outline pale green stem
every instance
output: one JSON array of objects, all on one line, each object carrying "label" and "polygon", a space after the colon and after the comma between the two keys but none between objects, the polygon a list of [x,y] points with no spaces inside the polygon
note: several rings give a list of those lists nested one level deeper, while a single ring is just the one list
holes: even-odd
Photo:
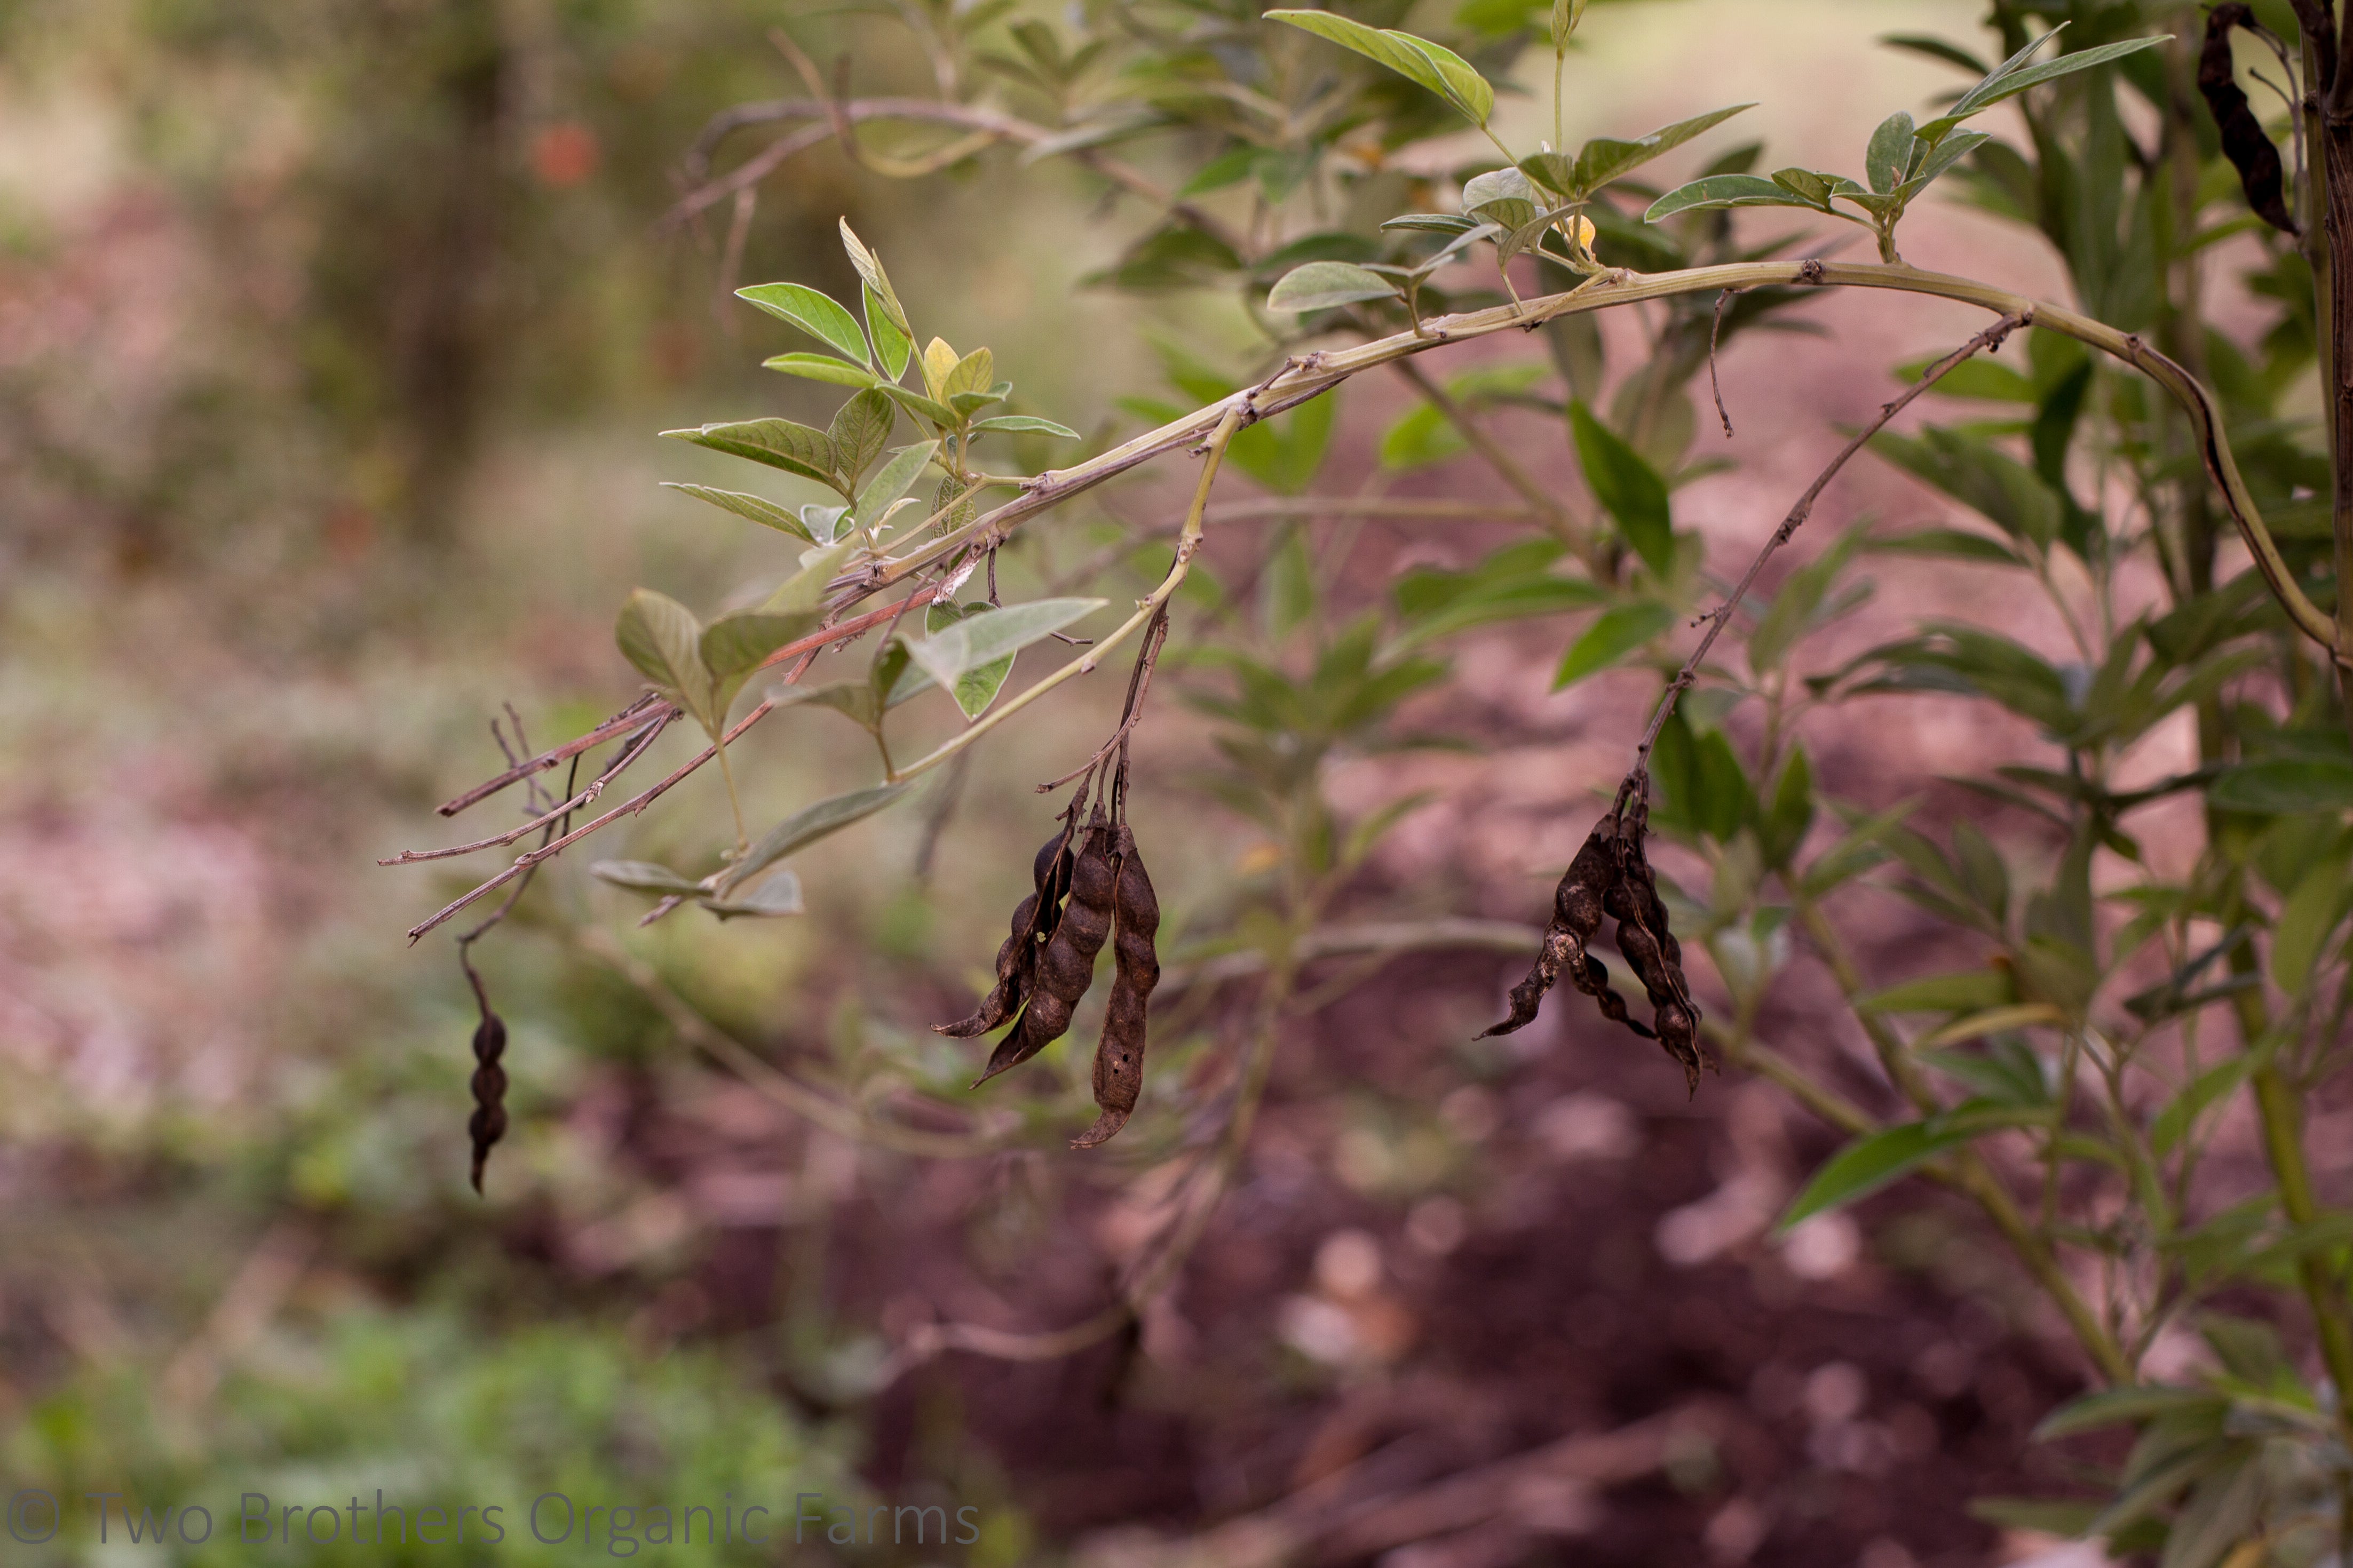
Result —
[{"label": "pale green stem", "polygon": [[842,586],[885,587],[991,532],[1000,539],[1019,521],[1174,448],[1198,441],[1230,410],[1252,400],[1259,415],[1278,413],[1370,368],[1449,342],[1531,327],[1557,316],[1677,296],[1764,287],[1851,287],[1884,289],[1965,301],[2001,315],[2029,313],[2034,324],[2071,336],[2131,365],[2162,387],[2186,411],[2205,462],[2271,591],[2299,629],[2337,658],[2337,626],[2301,590],[2261,517],[2233,458],[2216,403],[2194,377],[2138,338],[2073,311],[1979,281],[1902,265],[1810,260],[1738,263],[1654,275],[1620,271],[1602,275],[1569,291],[1423,322],[1420,334],[1409,331],[1355,347],[1312,353],[1295,361],[1261,387],[1223,399],[1077,466],[1037,476],[1027,494],[939,539],[846,580]]},{"label": "pale green stem", "polygon": [[1137,610],[1113,632],[1096,642],[1084,657],[1065,665],[992,710],[987,715],[917,761],[887,773],[891,783],[913,777],[946,762],[1013,715],[1064,682],[1092,671],[1105,656],[1150,622],[1183,584],[1200,542],[1208,498],[1228,445],[1240,428],[1249,405],[1246,402],[1231,402],[1210,434],[1203,468],[1168,574],[1149,596],[1139,602]]}]

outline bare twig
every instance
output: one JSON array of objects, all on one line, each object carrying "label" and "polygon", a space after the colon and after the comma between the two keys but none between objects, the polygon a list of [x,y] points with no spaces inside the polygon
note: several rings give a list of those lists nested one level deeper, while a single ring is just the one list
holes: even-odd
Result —
[{"label": "bare twig", "polygon": [[[955,126],[1028,148],[1047,142],[1062,132],[994,110],[965,104],[912,98],[844,100],[828,97],[828,101],[782,100],[738,106],[712,120],[689,155],[689,169],[697,174],[708,166],[710,153],[727,134],[754,124],[809,119],[822,123],[788,133],[724,175],[704,181],[681,197],[660,222],[663,228],[675,228],[702,210],[763,181],[793,156],[837,137],[842,128],[876,121],[896,120]],[[1250,249],[1244,238],[1194,204],[1177,199],[1172,192],[1140,171],[1093,148],[1075,148],[1062,154],[1243,255]]]},{"label": "bare twig", "polygon": [[512,843],[594,802],[620,773],[643,755],[676,715],[675,710],[665,710],[632,737],[617,759],[588,786],[537,816],[506,832],[467,844],[429,850],[406,850],[393,858],[377,860],[378,866],[391,866],[457,857]]},{"label": "bare twig", "polygon": [[648,721],[649,709],[658,708],[675,713],[658,696],[649,691],[580,737],[522,762],[512,763],[508,770],[436,808],[439,816],[453,816],[493,794],[638,727]]},{"label": "bare twig", "polygon": [[1639,747],[1630,781],[1646,776],[1648,759],[1680,695],[1693,684],[1702,663],[1738,605],[1743,603],[1765,564],[1809,517],[1816,500],[1837,473],[1896,415],[1953,369],[1979,352],[1995,351],[2010,334],[2033,321],[2035,310],[2031,307],[2000,319],[1928,368],[1915,383],[1889,403],[1839,452],[1811,483],[1755,558],[1723,603],[1703,618],[1708,629],[1658,701]]},{"label": "bare twig", "polygon": [[1735,432],[1722,393],[1717,366],[1717,353],[1725,311],[1732,298],[1747,290],[1740,289],[1728,289],[1719,292],[1714,311],[1709,347],[1708,363],[1715,405],[1727,439],[1733,438]]}]

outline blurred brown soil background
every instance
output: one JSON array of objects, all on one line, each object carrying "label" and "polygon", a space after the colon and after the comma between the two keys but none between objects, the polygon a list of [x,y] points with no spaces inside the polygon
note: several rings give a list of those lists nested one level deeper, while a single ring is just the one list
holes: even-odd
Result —
[{"label": "blurred brown soil background", "polygon": [[[2063,1492],[2067,1465],[2028,1433],[2083,1381],[2076,1356],[1971,1211],[1914,1185],[1777,1238],[1770,1221],[1836,1140],[1761,1082],[1710,1077],[1689,1100],[1672,1066],[1562,994],[1519,1037],[1474,1044],[1524,961],[1461,950],[1386,960],[1290,1023],[1245,1171],[1177,1282],[1131,1336],[1043,1363],[945,1354],[877,1387],[872,1370],[921,1323],[1049,1331],[1092,1315],[1160,1221],[1146,1155],[1212,1138],[1249,987],[1184,998],[1196,1021],[1155,1065],[1203,1091],[1186,1114],[1153,1100],[1110,1149],[923,1161],[811,1128],[693,1052],[649,1001],[554,934],[563,920],[624,933],[639,907],[564,865],[482,958],[512,1028],[515,1123],[481,1204],[463,1188],[469,1001],[443,939],[407,952],[399,932],[464,882],[375,858],[480,829],[433,818],[431,805],[499,765],[484,726],[509,701],[543,745],[628,699],[609,616],[638,582],[704,604],[786,562],[776,544],[655,488],[702,474],[651,432],[797,398],[750,367],[782,345],[743,310],[714,314],[708,247],[651,235],[676,154],[712,110],[790,89],[747,5],[522,9],[500,21],[453,1],[408,6],[292,5],[269,23],[229,7],[6,7],[11,88],[0,131],[0,1453],[27,1474],[69,1452],[211,1485],[206,1453],[104,1426],[122,1378],[196,1418],[371,1314],[430,1318],[488,1358],[524,1329],[610,1336],[629,1366],[691,1351],[728,1369],[710,1400],[759,1403],[879,1495],[981,1500],[990,1529],[973,1563],[1925,1565],[2097,1559],[1970,1516],[1973,1497]],[[985,751],[927,851],[921,810],[884,816],[798,861],[811,916],[756,930],[672,922],[632,941],[714,1022],[802,1077],[918,1118],[903,1089],[969,1069],[923,1026],[965,1011],[1050,810],[1031,791],[1107,729],[1117,683],[1099,682]],[[920,324],[995,350],[1036,408],[1084,427],[1117,392],[1157,392],[1147,332],[1241,340],[1185,297],[1144,307],[1071,289],[1137,222],[1050,168],[877,189],[824,151],[773,188],[744,271],[839,288],[838,212],[881,248]],[[1551,696],[1558,622],[1457,638],[1453,679],[1406,715],[1467,750],[1338,762],[1331,793],[1351,815],[1428,789],[1335,918],[1533,920],[1625,762],[1656,677],[1623,671]],[[1941,79],[1868,47],[1894,25],[1963,34],[1968,5],[1677,0],[1595,12],[1594,132],[1751,96],[1775,153],[1825,158]],[[1678,493],[1719,571],[1736,571],[1841,437],[1894,390],[1887,367],[1957,343],[1978,322],[1957,306],[1831,297],[1806,308],[1828,336],[1748,340],[1722,366],[1739,468]],[[1801,731],[1831,793],[1873,807],[1912,795],[2028,847],[2035,830],[1936,778],[2036,744],[1987,705],[1913,696],[1810,719]],[[1164,884],[1165,942],[1212,930],[1261,853],[1255,831],[1185,788],[1208,732],[1176,700],[1182,671],[1140,737],[1137,830]],[[1927,612],[1984,623],[2056,653],[2055,629],[1971,568],[1873,563],[1877,601],[1804,651],[1823,668]],[[764,820],[870,775],[853,732],[801,714],[758,731],[739,764]],[[1760,1033],[1877,1109],[1868,1056],[1803,958],[1780,983]],[[1335,603],[1372,604],[1403,566],[1472,563],[1502,531],[1372,524],[1351,553]],[[1936,210],[1907,229],[1908,256],[2050,290],[2056,269],[1987,220]],[[1862,889],[1841,908],[1884,983],[1972,959],[1902,902]],[[691,860],[723,831],[716,784],[701,778],[598,853]],[[1942,515],[1927,492],[1866,461],[1833,488],[1811,529]],[[1404,392],[1354,384],[1319,492],[1353,493]],[[1031,594],[1115,536],[1100,513],[1051,524],[1008,556],[1008,587]],[[977,1111],[1068,1100],[1086,1068],[1071,1050],[971,1103]],[[1547,483],[1577,484],[1557,426],[1516,415],[1505,425]],[[1399,480],[1396,495],[1502,496],[1467,458]],[[1119,517],[1167,520],[1180,503],[1176,473],[1115,493]],[[1261,524],[1237,524],[1209,552],[1229,583],[1250,576]],[[2353,1157],[2339,1105],[2312,1129],[2324,1179]],[[2146,748],[2151,774],[2187,755],[2186,717]],[[1838,55],[1794,80],[1785,28]],[[78,1450],[52,1430],[64,1407],[100,1412]],[[1695,82],[1668,44],[1718,39]],[[473,109],[469,48],[497,79]]]}]

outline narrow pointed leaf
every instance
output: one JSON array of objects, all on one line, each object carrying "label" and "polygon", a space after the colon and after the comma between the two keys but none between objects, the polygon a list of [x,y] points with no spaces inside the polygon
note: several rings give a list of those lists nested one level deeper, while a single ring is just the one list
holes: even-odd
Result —
[{"label": "narrow pointed leaf", "polygon": [[1653,572],[1663,575],[1672,565],[1674,551],[1667,488],[1662,479],[1630,445],[1600,423],[1580,400],[1570,405],[1572,435],[1589,489],[1620,526],[1628,542]]},{"label": "narrow pointed leaf", "polygon": [[965,672],[987,664],[1042,639],[1102,607],[1107,602],[1100,599],[1058,598],[1004,607],[988,615],[957,622],[909,645],[913,658],[944,686],[952,687]]},{"label": "narrow pointed leaf", "polygon": [[1589,196],[1622,175],[1754,106],[1745,102],[1681,121],[1630,142],[1602,138],[1587,142],[1578,154],[1574,168],[1574,189],[1563,194]]},{"label": "narrow pointed leaf", "polygon": [[951,428],[957,425],[958,417],[953,410],[934,399],[892,384],[884,383],[875,388],[910,414],[924,420],[937,427]]},{"label": "narrow pointed leaf", "polygon": [[1989,133],[1969,131],[1951,133],[1939,141],[1896,193],[1908,200],[1953,167],[1964,157],[1992,139]]},{"label": "narrow pointed leaf", "polygon": [[857,388],[870,387],[874,384],[875,377],[871,372],[832,355],[808,353],[794,353],[771,357],[762,362],[763,367],[801,378]]},{"label": "narrow pointed leaf", "polygon": [[1907,178],[1913,155],[1915,126],[1911,114],[1900,110],[1882,122],[1875,130],[1868,144],[1865,155],[1866,176],[1873,190],[1883,194],[1894,193]]},{"label": "narrow pointed leaf", "polygon": [[974,433],[1039,434],[1063,439],[1080,439],[1080,433],[1057,422],[1032,416],[1003,416],[978,421],[971,427]]},{"label": "narrow pointed leaf", "polygon": [[1493,89],[1461,58],[1440,46],[1399,31],[1374,28],[1326,11],[1279,10],[1264,13],[1264,18],[1297,26],[1347,47],[1404,76],[1446,100],[1476,124],[1483,126],[1493,110]]},{"label": "narrow pointed leaf", "polygon": [[825,433],[784,418],[765,418],[757,420],[708,424],[694,429],[680,429],[661,432],[666,437],[754,460],[847,492],[832,445]]},{"label": "narrow pointed leaf", "polygon": [[886,306],[871,285],[863,285],[861,289],[867,331],[874,350],[875,361],[885,376],[894,381],[903,374],[913,353],[912,338],[901,328],[893,306]]},{"label": "narrow pointed leaf", "polygon": [[1271,310],[1303,312],[1319,310],[1356,302],[1392,298],[1398,290],[1388,279],[1362,267],[1341,261],[1311,261],[1293,269],[1273,286],[1266,304]]},{"label": "narrow pointed leaf", "polygon": [[860,542],[852,534],[818,550],[804,552],[799,571],[773,592],[759,610],[768,614],[789,614],[817,609],[822,601],[828,583]]},{"label": "narrow pointed leaf", "polygon": [[976,349],[965,355],[942,377],[941,395],[943,401],[952,401],[957,394],[987,392],[993,385],[995,375],[992,352],[985,347]]},{"label": "narrow pointed leaf", "polygon": [[838,413],[827,435],[835,454],[838,473],[850,489],[887,445],[896,416],[892,401],[878,389],[870,388],[849,400]]},{"label": "narrow pointed leaf", "polygon": [[802,285],[779,282],[736,289],[738,297],[803,331],[860,366],[871,364],[871,354],[865,335],[855,317],[828,296]]},{"label": "narrow pointed leaf", "polygon": [[700,654],[701,626],[691,611],[669,596],[641,587],[634,591],[621,611],[616,627],[617,643],[627,658],[676,704],[708,729],[712,723],[708,680]]},{"label": "narrow pointed leaf", "polygon": [[[976,719],[991,705],[1008,677],[1017,655],[1008,654],[1002,658],[965,670],[956,679],[950,691],[958,707],[967,719]],[[999,613],[996,607],[983,601],[965,605],[934,603],[926,614],[926,630],[932,634],[982,615]]]},{"label": "narrow pointed leaf", "polygon": [[589,868],[591,876],[613,885],[643,892],[695,894],[702,890],[701,884],[657,863],[622,860],[602,860],[592,863]]},{"label": "narrow pointed leaf", "polygon": [[1656,223],[1683,212],[1743,206],[1771,205],[1808,208],[1812,205],[1801,200],[1770,179],[1747,174],[1730,174],[1706,176],[1668,192],[1652,204],[1644,215],[1646,222]]},{"label": "narrow pointed leaf", "polygon": [[846,253],[859,273],[866,289],[877,297],[884,314],[901,335],[913,342],[913,330],[877,255],[860,241],[843,217],[839,225]]},{"label": "narrow pointed leaf", "polygon": [[1966,119],[2038,85],[2099,66],[2171,41],[2169,35],[2121,41],[2070,54],[2052,61],[1990,79],[1953,105],[1945,115],[1919,128],[1924,140],[1936,141]]},{"label": "narrow pointed leaf", "polygon": [[779,917],[805,913],[801,886],[797,876],[789,869],[778,871],[739,898],[700,900],[702,907],[723,920],[743,917]]},{"label": "narrow pointed leaf", "polygon": [[913,787],[911,782],[875,786],[830,798],[804,808],[774,827],[753,845],[744,856],[720,878],[717,889],[723,897],[769,866],[802,848],[892,805]]},{"label": "narrow pointed leaf", "polygon": [[1597,618],[1568,648],[1555,677],[1552,689],[1558,690],[1616,663],[1670,627],[1675,620],[1674,612],[1663,604],[1646,602],[1615,607]]},{"label": "narrow pointed leaf", "polygon": [[740,680],[776,649],[816,629],[820,616],[813,610],[777,614],[746,610],[720,617],[702,631],[699,645],[700,658],[715,684]]},{"label": "narrow pointed leaf", "polygon": [[937,441],[928,441],[902,447],[862,488],[850,515],[860,526],[871,526],[914,484],[937,450]]},{"label": "narrow pointed leaf", "polygon": [[756,496],[692,484],[665,481],[663,485],[744,518],[815,543],[819,542],[796,511]]},{"label": "narrow pointed leaf", "polygon": [[1889,1128],[1851,1142],[1819,1170],[1779,1220],[1778,1227],[1784,1232],[1812,1215],[1857,1201],[1900,1178],[1951,1147],[1965,1142],[1983,1130],[1966,1123],[1948,1123],[1935,1120]]}]

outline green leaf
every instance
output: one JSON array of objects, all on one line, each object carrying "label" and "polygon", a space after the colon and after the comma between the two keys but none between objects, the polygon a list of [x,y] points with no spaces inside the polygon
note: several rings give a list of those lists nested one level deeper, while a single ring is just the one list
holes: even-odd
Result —
[{"label": "green leaf", "polygon": [[965,672],[988,664],[1044,638],[1102,607],[1107,601],[1100,599],[1057,598],[1005,607],[989,615],[958,622],[909,645],[914,660],[944,686],[952,688]]},{"label": "green leaf", "polygon": [[2166,1104],[2150,1124],[2149,1140],[2151,1152],[2161,1160],[2183,1142],[2199,1116],[2221,1100],[2235,1092],[2254,1064],[2250,1055],[2237,1054],[2203,1071]]},{"label": "green leaf", "polygon": [[974,433],[1038,434],[1063,439],[1080,439],[1080,433],[1057,422],[1032,416],[1001,416],[976,422],[971,428]]},{"label": "green leaf", "polygon": [[969,393],[988,393],[994,384],[995,373],[992,351],[985,347],[974,350],[961,358],[942,378],[939,396],[954,406],[956,395]]},{"label": "green leaf", "polygon": [[1883,432],[1872,438],[1872,450],[1980,512],[2014,538],[2027,539],[2046,549],[2057,536],[2063,511],[2059,499],[2034,471],[1981,439],[1932,426],[1915,438]]},{"label": "green leaf", "polygon": [[1424,403],[1410,408],[1384,433],[1377,451],[1381,468],[1402,472],[1444,461],[1466,449],[1467,444],[1459,431],[1435,405]]},{"label": "green leaf", "polygon": [[2001,543],[1982,535],[1952,529],[1925,529],[1896,535],[1877,536],[1864,542],[1863,549],[1876,552],[1936,556],[2021,567],[2027,563]]},{"label": "green leaf", "polygon": [[1277,10],[1264,13],[1264,19],[1283,22],[1342,45],[1406,77],[1444,99],[1473,122],[1483,127],[1493,110],[1493,89],[1473,68],[1449,49],[1398,30],[1373,28],[1326,11]]},{"label": "green leaf", "polygon": [[2268,815],[2343,811],[2353,806],[2353,763],[2325,758],[2277,758],[2257,762],[2228,771],[2212,784],[2207,793],[2213,805],[2233,811]]},{"label": "green leaf", "polygon": [[770,689],[769,700],[777,707],[814,706],[837,711],[871,733],[878,733],[887,706],[873,689],[870,679],[832,682],[820,686],[782,685]]},{"label": "green leaf", "polygon": [[1909,112],[1899,111],[1883,121],[1875,130],[1868,144],[1864,160],[1867,179],[1873,190],[1883,194],[1893,193],[1903,184],[1910,170],[1915,142],[1915,123]]},{"label": "green leaf", "polygon": [[2023,67],[2023,61],[2058,33],[2058,28],[2030,45],[1953,103],[1944,116],[1919,128],[1921,139],[1936,142],[1966,119],[2040,84],[2096,67],[2170,41],[2170,35],[2127,40],[2079,51],[2040,66]]},{"label": "green leaf", "polygon": [[709,730],[718,721],[712,714],[709,681],[700,653],[701,626],[691,612],[675,600],[650,589],[638,588],[632,593],[620,613],[616,628],[617,641],[625,657],[659,689],[663,695]]},{"label": "green leaf", "polygon": [[902,498],[933,458],[939,444],[934,440],[904,447],[891,458],[861,489],[850,514],[857,525],[869,528],[877,522],[892,504]]},{"label": "green leaf", "polygon": [[803,553],[801,569],[776,588],[758,608],[767,614],[787,614],[816,609],[822,601],[828,585],[840,565],[861,542],[853,533],[818,550]]},{"label": "green leaf", "polygon": [[773,875],[739,900],[705,898],[700,900],[702,907],[723,920],[742,917],[777,917],[805,913],[800,883],[793,872],[785,869]]},{"label": "green leaf", "polygon": [[771,357],[762,362],[763,367],[797,377],[857,388],[871,387],[876,379],[872,373],[832,355],[806,353],[794,353]]},{"label": "green leaf", "polygon": [[1810,757],[1801,744],[1793,744],[1775,785],[1772,799],[1760,822],[1758,837],[1767,868],[1786,868],[1800,847],[1816,812]]},{"label": "green leaf", "polygon": [[1855,1202],[1902,1177],[1947,1150],[1978,1136],[1984,1130],[1972,1124],[1936,1119],[1891,1127],[1851,1142],[1819,1170],[1779,1220],[1777,1228],[1785,1232],[1810,1216]]},{"label": "green leaf", "polygon": [[1549,37],[1556,54],[1565,54],[1570,37],[1581,19],[1588,0],[1553,0],[1549,23]]},{"label": "green leaf", "polygon": [[951,429],[961,424],[959,417],[953,409],[923,395],[886,382],[876,388],[909,413],[939,427]]},{"label": "green leaf", "polygon": [[760,497],[688,483],[663,481],[663,488],[670,488],[748,520],[796,536],[812,543],[819,542],[795,511]]},{"label": "green leaf", "polygon": [[[899,334],[912,343],[914,334],[877,255],[863,245],[843,217],[839,226],[846,254],[860,275],[865,289],[874,295],[885,316]],[[904,370],[902,364],[895,374]]]},{"label": "green leaf", "polygon": [[813,610],[774,615],[756,610],[741,612],[719,617],[703,631],[699,645],[700,658],[709,675],[712,708],[715,718],[722,720],[744,679],[776,650],[816,629],[821,617]]},{"label": "green leaf", "polygon": [[1853,1003],[1857,1011],[1876,1013],[1974,1012],[2014,1003],[2017,995],[2008,972],[1993,969],[1978,969],[1926,977],[1890,987],[1860,997]]},{"label": "green leaf", "polygon": [[848,482],[840,474],[838,456],[825,433],[781,417],[708,424],[697,428],[663,431],[662,436],[756,461],[823,484],[849,496]]},{"label": "green leaf", "polygon": [[1601,138],[1588,142],[1577,155],[1572,178],[1574,188],[1563,194],[1588,197],[1626,174],[1754,106],[1750,103],[1741,103],[1674,122],[1632,142]]},{"label": "green leaf", "polygon": [[2282,908],[2275,926],[2270,968],[2273,980],[2289,996],[2300,996],[2308,985],[2325,946],[2344,917],[2353,889],[2346,879],[2347,859],[2341,855],[2320,858],[2298,882]]},{"label": "green leaf", "polygon": [[1897,191],[1897,195],[1907,201],[1957,164],[1964,157],[1992,140],[1989,134],[1976,132],[1963,132],[1947,136],[1922,159],[1911,176]]},{"label": "green leaf", "polygon": [[1600,615],[1568,647],[1555,676],[1552,689],[1558,690],[1616,663],[1672,626],[1676,617],[1674,612],[1663,604],[1647,601],[1615,607]]},{"label": "green leaf", "polygon": [[1683,212],[1745,206],[1769,205],[1820,209],[1815,204],[1799,199],[1772,179],[1744,174],[1708,175],[1672,190],[1655,200],[1644,214],[1644,221],[1654,224]]},{"label": "green leaf", "polygon": [[913,353],[912,338],[900,328],[891,307],[886,307],[872,287],[861,284],[863,309],[868,333],[875,352],[875,359],[887,377],[894,381],[903,374]]},{"label": "green leaf", "polygon": [[846,480],[845,491],[854,490],[858,480],[887,445],[896,416],[890,398],[872,387],[849,399],[839,411],[827,435],[834,452],[839,474]]},{"label": "green leaf", "polygon": [[[1014,665],[1016,655],[1009,653],[1000,658],[965,670],[949,689],[955,702],[967,720],[978,718],[991,704],[1003,687]],[[997,613],[997,607],[981,600],[965,605],[934,602],[926,612],[926,632],[935,633],[980,615]]]},{"label": "green leaf", "polygon": [[1303,312],[1325,310],[1354,302],[1391,298],[1398,291],[1389,280],[1359,266],[1329,260],[1308,262],[1291,270],[1272,287],[1266,304],[1272,310]]},{"label": "green leaf", "polygon": [[666,894],[696,894],[703,890],[701,884],[659,864],[628,860],[602,860],[590,864],[590,874],[599,879],[631,890]]},{"label": "green leaf", "polygon": [[828,296],[802,285],[780,282],[736,289],[737,296],[813,336],[860,367],[871,364],[871,351],[859,322],[849,311]]},{"label": "green leaf", "polygon": [[892,805],[914,786],[909,782],[875,786],[829,798],[802,809],[767,832],[718,879],[717,891],[723,896],[771,865],[802,848]]},{"label": "green leaf", "polygon": [[2043,1419],[2031,1435],[2040,1443],[2122,1425],[2137,1425],[2159,1416],[2192,1410],[2210,1410],[2219,1415],[2227,1402],[2216,1394],[2198,1389],[2151,1384],[2116,1387],[2095,1391],[2066,1403]]},{"label": "green leaf", "polygon": [[1574,440],[1588,488],[1619,524],[1630,544],[1656,575],[1667,576],[1675,558],[1667,486],[1662,478],[1630,446],[1600,423],[1581,401],[1573,401],[1568,408]]},{"label": "green leaf", "polygon": [[1328,450],[1335,420],[1337,394],[1323,394],[1277,419],[1259,422],[1238,433],[1228,448],[1228,460],[1255,482],[1277,495],[1296,495],[1305,490],[1315,477]]}]

